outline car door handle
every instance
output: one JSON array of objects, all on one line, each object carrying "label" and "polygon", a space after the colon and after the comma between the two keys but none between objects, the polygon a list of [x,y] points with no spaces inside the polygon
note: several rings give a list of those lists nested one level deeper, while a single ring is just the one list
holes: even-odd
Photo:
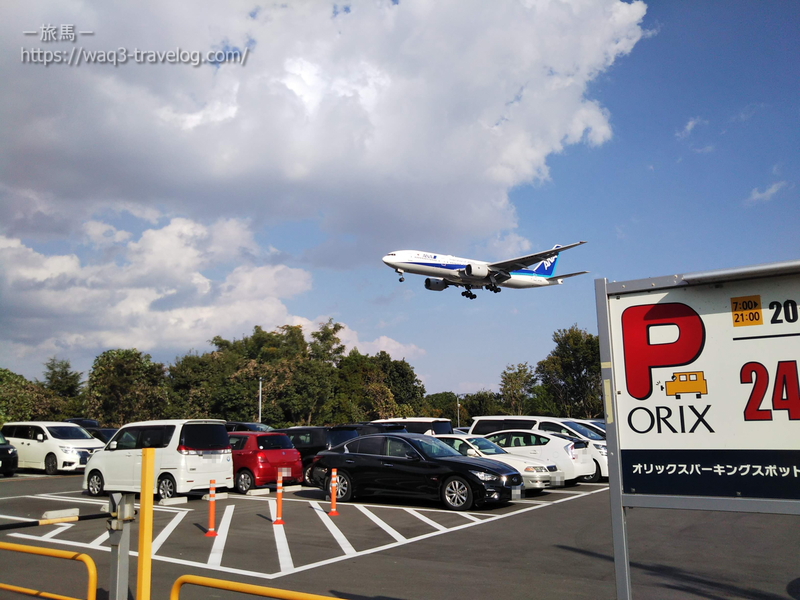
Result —
[{"label": "car door handle", "polygon": [[345,463],[350,464],[354,464],[355,462],[355,461],[351,459],[347,459],[346,461],[345,459]]},{"label": "car door handle", "polygon": [[384,462],[383,461],[382,466],[387,467],[394,467],[394,464],[392,463],[388,463]]}]

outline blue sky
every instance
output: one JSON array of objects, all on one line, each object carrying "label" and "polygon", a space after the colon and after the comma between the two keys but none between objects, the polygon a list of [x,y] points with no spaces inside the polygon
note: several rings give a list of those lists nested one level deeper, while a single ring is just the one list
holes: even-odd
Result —
[{"label": "blue sky", "polygon": [[[205,351],[212,336],[241,337],[258,325],[303,324],[309,331],[329,317],[345,324],[344,342],[370,354],[382,349],[411,362],[430,392],[497,389],[505,365],[542,360],[552,348],[552,331],[575,324],[596,334],[594,278],[619,280],[798,259],[800,110],[800,6],[787,2],[696,3],[540,2],[524,5],[451,2],[352,2],[349,13],[321,3],[282,8],[233,3],[184,12],[145,2],[142,10],[44,3],[6,9],[0,65],[9,91],[0,102],[0,120],[8,132],[0,144],[0,366],[37,378],[46,359],[55,354],[85,373],[98,353],[113,347],[138,347],[165,363],[191,350]],[[453,291],[427,292],[420,277],[408,276],[403,284],[379,259],[388,251],[409,248],[496,260],[580,240],[589,243],[562,255],[560,270],[592,272],[555,288],[481,293],[471,302]],[[71,48],[209,49],[251,47],[246,65],[83,65],[76,67],[22,64],[20,47]],[[92,37],[51,46],[21,34],[44,23],[71,23],[96,30]]]}]

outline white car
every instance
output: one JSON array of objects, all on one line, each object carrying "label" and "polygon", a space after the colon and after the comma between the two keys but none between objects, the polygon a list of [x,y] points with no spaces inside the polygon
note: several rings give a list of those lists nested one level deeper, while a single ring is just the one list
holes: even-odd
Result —
[{"label": "white car", "polygon": [[4,423],[2,433],[18,451],[18,468],[43,469],[49,475],[53,475],[60,471],[72,471],[83,469],[92,454],[105,445],[99,441],[78,425],[66,422],[28,421]]},{"label": "white car", "polygon": [[534,430],[515,429],[495,432],[484,437],[513,454],[553,461],[564,474],[567,483],[574,483],[580,478],[592,475],[595,470],[595,464],[589,452],[586,442],[552,433]]},{"label": "white car", "polygon": [[598,433],[590,427],[576,420],[565,418],[556,418],[540,417],[536,426],[540,431],[544,431],[563,434],[586,441],[595,466],[594,473],[583,480],[589,482],[597,482],[602,477],[608,477],[609,473],[607,445],[605,436]]},{"label": "white car", "polygon": [[208,490],[213,479],[217,488],[225,487],[233,489],[233,473],[232,452],[225,421],[211,419],[140,421],[128,424],[119,429],[106,446],[92,456],[85,468],[83,487],[91,496],[98,496],[106,492],[140,492],[143,448],[155,448],[155,479],[153,492],[163,499],[190,492]]},{"label": "white car", "polygon": [[560,471],[555,463],[531,457],[524,458],[518,455],[511,454],[492,442],[482,437],[454,434],[450,435],[440,435],[436,437],[456,450],[463,455],[468,456],[488,458],[508,465],[518,470],[522,476],[525,490],[539,491],[551,487],[563,487],[565,480],[564,472]]},{"label": "white car", "polygon": [[517,429],[549,431],[586,441],[590,453],[595,465],[594,471],[583,480],[589,482],[597,482],[602,477],[608,477],[608,467],[607,446],[605,435],[600,433],[576,419],[555,417],[524,415],[518,416],[495,415],[491,416],[474,416],[470,430],[470,434],[487,436],[498,431]]}]

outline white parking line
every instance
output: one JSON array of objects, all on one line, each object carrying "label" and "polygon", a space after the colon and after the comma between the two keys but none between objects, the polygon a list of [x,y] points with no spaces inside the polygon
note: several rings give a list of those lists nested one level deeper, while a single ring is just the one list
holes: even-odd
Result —
[{"label": "white parking line", "polygon": [[413,509],[409,508],[405,508],[405,511],[438,530],[444,532],[448,528],[432,520]]},{"label": "white parking line", "polygon": [[378,517],[367,508],[365,506],[356,504],[356,508],[364,514],[377,525],[385,531],[398,542],[403,542],[407,539]]},{"label": "white parking line", "polygon": [[48,540],[61,533],[73,527],[73,524],[66,523],[56,524],[56,528],[41,536],[40,539]]},{"label": "white parking line", "polygon": [[[282,573],[294,570],[294,565],[283,525],[273,525],[273,529],[279,561],[280,567]],[[277,518],[277,501],[271,498],[268,503],[271,519],[273,523]]]},{"label": "white parking line", "polygon": [[323,523],[343,550],[346,555],[352,555],[356,554],[356,551],[341,531],[334,523],[330,516],[323,510],[318,502],[311,501],[310,504]]},{"label": "white parking line", "polygon": [[[525,501],[529,506],[518,510],[498,515],[488,515],[481,513],[485,518],[478,519],[468,513],[459,513],[471,521],[460,525],[431,532],[407,539],[397,532],[362,505],[353,505],[375,523],[394,537],[396,541],[353,553],[348,553],[328,559],[295,567],[289,549],[284,526],[273,526],[281,571],[273,573],[265,573],[181,559],[153,555],[153,560],[231,574],[236,574],[266,580],[272,580],[288,575],[329,565],[358,556],[374,554],[407,544],[432,538],[440,535],[515,516],[552,505],[573,501],[581,497],[607,491],[607,486],[580,495],[570,494],[550,502]],[[43,536],[37,536],[10,532],[9,537],[44,541],[53,544],[110,552],[111,548],[107,546],[93,546],[97,541],[86,543],[58,539],[57,535],[68,528],[61,527]],[[276,518],[276,503],[273,499],[269,505],[272,520]],[[173,530],[179,521],[178,514],[167,527]],[[131,556],[138,556],[137,552],[131,550]],[[405,507],[392,507],[405,510]]]},{"label": "white parking line", "polygon": [[163,544],[168,538],[186,515],[188,511],[184,511],[175,514],[172,520],[163,529],[152,543],[152,554],[155,555]]},{"label": "white parking line", "polygon": [[101,547],[108,540],[110,536],[110,532],[106,531],[95,539],[94,541],[90,542],[89,546],[96,548]]},{"label": "white parking line", "polygon": [[225,545],[229,530],[232,517],[235,507],[234,505],[230,505],[225,508],[223,516],[217,529],[217,537],[214,538],[214,541],[207,564],[211,566],[220,566]]}]

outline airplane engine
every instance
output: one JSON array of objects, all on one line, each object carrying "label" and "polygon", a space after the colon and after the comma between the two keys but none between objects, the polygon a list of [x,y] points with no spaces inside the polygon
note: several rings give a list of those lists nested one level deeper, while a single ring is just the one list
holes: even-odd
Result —
[{"label": "airplane engine", "polygon": [[465,268],[465,272],[468,277],[479,279],[483,279],[489,275],[489,270],[487,266],[482,264],[467,264]]},{"label": "airplane engine", "polygon": [[429,290],[436,291],[443,291],[449,286],[448,282],[443,279],[435,278],[426,278],[425,283],[425,288]]}]

